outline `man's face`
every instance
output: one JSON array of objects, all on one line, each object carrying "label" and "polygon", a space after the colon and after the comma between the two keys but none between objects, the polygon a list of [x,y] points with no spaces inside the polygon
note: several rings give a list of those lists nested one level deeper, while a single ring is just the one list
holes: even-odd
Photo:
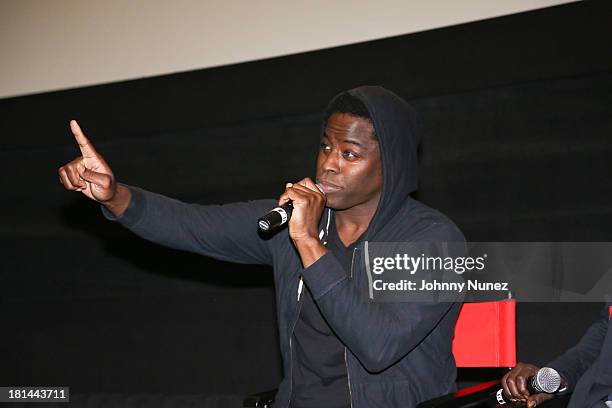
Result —
[{"label": "man's face", "polygon": [[373,126],[370,121],[347,114],[335,113],[328,118],[317,161],[317,182],[327,195],[327,206],[336,210],[346,210],[360,205],[364,208],[377,208],[382,186],[382,170],[380,157],[379,144],[372,136],[374,131]]}]

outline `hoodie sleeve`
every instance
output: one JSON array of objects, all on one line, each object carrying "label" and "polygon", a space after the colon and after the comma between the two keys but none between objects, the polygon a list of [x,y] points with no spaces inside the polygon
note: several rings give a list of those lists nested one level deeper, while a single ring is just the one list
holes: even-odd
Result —
[{"label": "hoodie sleeve", "polygon": [[266,200],[218,205],[208,205],[190,204],[128,185],[132,198],[128,207],[120,217],[116,217],[102,206],[102,212],[107,219],[118,222],[139,236],[155,243],[176,249],[184,250],[229,262],[256,264],[272,264],[272,257],[268,243],[258,235],[256,221],[261,216],[263,208],[270,208],[271,203]]},{"label": "hoodie sleeve", "polygon": [[567,382],[567,392],[571,392],[580,378],[595,361],[599,355],[603,346],[607,331],[609,322],[609,309],[612,303],[608,303],[602,311],[595,322],[590,326],[585,334],[576,345],[554,360],[546,365],[558,371]]},{"label": "hoodie sleeve", "polygon": [[[369,302],[364,299],[362,290],[355,285],[355,281],[349,277],[335,256],[330,251],[303,272],[303,276],[319,308],[334,331],[369,372],[379,372],[396,363],[432,333],[440,321],[446,316],[456,318],[456,313],[450,313],[457,303],[449,302],[420,302],[386,303]],[[428,235],[438,241],[464,241],[464,237],[454,225],[436,225],[431,228]],[[451,331],[445,341],[451,342],[452,336]]]}]

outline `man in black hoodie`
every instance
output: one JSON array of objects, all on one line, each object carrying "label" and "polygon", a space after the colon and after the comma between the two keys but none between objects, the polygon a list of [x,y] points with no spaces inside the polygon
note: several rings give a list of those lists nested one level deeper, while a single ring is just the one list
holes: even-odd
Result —
[{"label": "man in black hoodie", "polygon": [[[336,96],[330,103],[324,123],[315,181],[308,178],[287,185],[279,200],[263,200],[214,206],[188,204],[134,187],[117,183],[109,166],[95,150],[74,121],[71,126],[83,155],[59,169],[60,180],[67,189],[77,191],[101,203],[104,215],[150,241],[227,261],[271,265],[274,271],[281,352],[285,374],[275,399],[275,407],[411,407],[421,401],[453,391],[456,372],[451,346],[459,304],[455,302],[412,302],[376,303],[366,296],[368,284],[365,267],[359,260],[368,242],[424,242],[463,241],[463,235],[448,218],[411,198],[409,194],[417,188],[416,153],[418,142],[413,111],[404,100],[384,88],[368,86],[356,88]],[[255,228],[256,220],[271,208],[292,199],[294,210],[287,229],[266,240],[261,239]]]}]

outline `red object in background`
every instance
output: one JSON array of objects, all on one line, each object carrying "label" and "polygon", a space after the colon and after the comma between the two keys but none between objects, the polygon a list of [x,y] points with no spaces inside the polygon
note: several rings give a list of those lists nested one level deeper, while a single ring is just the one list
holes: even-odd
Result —
[{"label": "red object in background", "polygon": [[453,343],[453,353],[458,367],[514,367],[516,363],[516,301],[512,299],[492,302],[467,303],[463,304],[456,325]]},{"label": "red object in background", "polygon": [[609,309],[609,316],[612,317],[612,306],[610,306]]}]

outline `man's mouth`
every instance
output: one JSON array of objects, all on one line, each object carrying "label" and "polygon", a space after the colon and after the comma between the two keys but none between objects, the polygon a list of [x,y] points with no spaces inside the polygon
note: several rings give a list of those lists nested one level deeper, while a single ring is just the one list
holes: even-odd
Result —
[{"label": "man's mouth", "polygon": [[317,179],[317,184],[324,190],[325,194],[333,193],[338,191],[342,189],[341,187],[323,180],[319,179]]}]

